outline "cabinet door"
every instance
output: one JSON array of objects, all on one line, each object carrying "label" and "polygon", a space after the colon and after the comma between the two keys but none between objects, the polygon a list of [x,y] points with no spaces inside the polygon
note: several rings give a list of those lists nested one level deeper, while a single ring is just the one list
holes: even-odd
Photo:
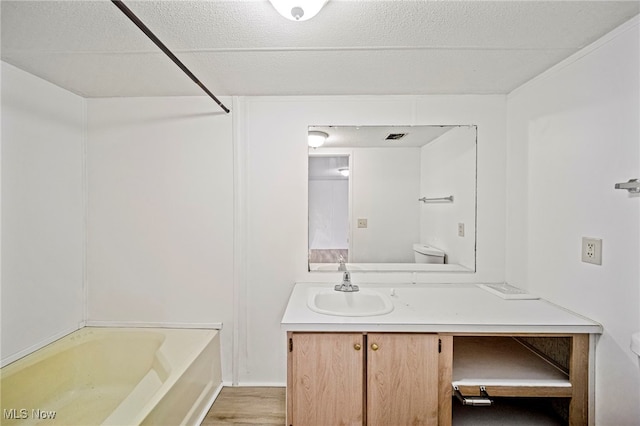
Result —
[{"label": "cabinet door", "polygon": [[438,425],[438,335],[424,334],[373,333],[368,335],[367,370],[367,422],[368,426],[407,425]]},{"label": "cabinet door", "polygon": [[289,354],[289,362],[290,368],[288,380],[290,393],[288,404],[289,409],[288,424],[294,426],[363,425],[364,359],[363,335],[359,333],[291,333],[292,344]]}]

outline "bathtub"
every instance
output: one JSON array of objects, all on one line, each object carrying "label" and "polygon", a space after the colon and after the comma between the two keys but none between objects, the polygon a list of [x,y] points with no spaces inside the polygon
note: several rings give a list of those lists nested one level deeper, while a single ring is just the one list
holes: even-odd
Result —
[{"label": "bathtub", "polygon": [[2,368],[0,372],[0,405],[2,409],[0,420],[1,425],[115,425],[119,426],[138,425],[195,425],[201,421],[221,387],[219,334],[217,330],[142,328],[103,328],[85,327],[41,349]]}]

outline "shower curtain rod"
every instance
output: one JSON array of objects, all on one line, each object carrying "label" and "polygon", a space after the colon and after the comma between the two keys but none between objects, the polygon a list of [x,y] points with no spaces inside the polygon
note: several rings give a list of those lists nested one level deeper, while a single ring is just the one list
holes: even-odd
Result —
[{"label": "shower curtain rod", "polygon": [[111,0],[113,4],[117,7],[141,30],[146,34],[148,38],[152,41],[195,83],[217,103],[227,114],[231,111],[207,89],[197,78],[151,31],[121,0]]}]

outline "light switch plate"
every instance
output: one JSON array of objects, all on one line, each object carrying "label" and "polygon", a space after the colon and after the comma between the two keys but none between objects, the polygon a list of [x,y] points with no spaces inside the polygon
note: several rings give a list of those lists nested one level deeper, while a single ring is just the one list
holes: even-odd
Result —
[{"label": "light switch plate", "polygon": [[367,228],[368,226],[368,222],[366,218],[359,218],[357,221],[358,228]]},{"label": "light switch plate", "polygon": [[458,223],[458,236],[460,237],[464,237],[464,223]]}]

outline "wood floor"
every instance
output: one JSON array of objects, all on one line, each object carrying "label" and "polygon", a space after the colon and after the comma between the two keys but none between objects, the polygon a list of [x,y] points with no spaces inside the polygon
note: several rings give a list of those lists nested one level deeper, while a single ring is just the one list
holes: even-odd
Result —
[{"label": "wood floor", "polygon": [[285,387],[224,387],[200,426],[237,425],[277,425],[281,426],[285,424]]}]

